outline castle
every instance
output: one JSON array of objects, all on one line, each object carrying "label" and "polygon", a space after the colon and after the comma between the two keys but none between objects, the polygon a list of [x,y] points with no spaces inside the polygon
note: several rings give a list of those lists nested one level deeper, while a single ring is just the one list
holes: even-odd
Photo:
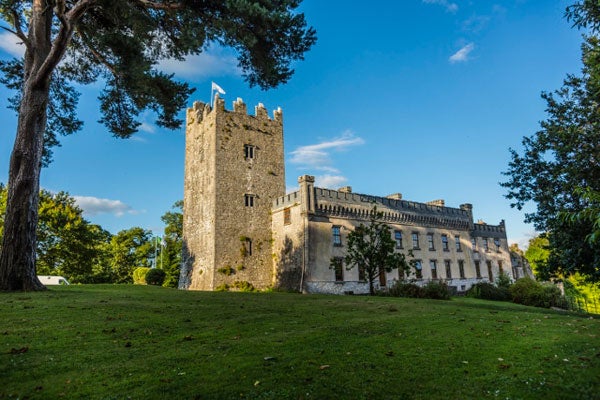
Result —
[{"label": "castle", "polygon": [[[443,280],[458,292],[463,292],[475,283],[483,280],[494,281],[499,274],[506,273],[513,279],[524,276],[524,267],[511,264],[504,220],[498,226],[473,222],[472,204],[463,204],[456,208],[446,206],[443,200],[422,203],[404,200],[399,193],[384,197],[353,193],[350,187],[333,190],[315,187],[314,177],[306,175],[298,178],[299,190],[286,194],[282,110],[277,108],[271,119],[262,103],[256,106],[254,115],[249,115],[245,103],[239,98],[233,102],[233,111],[225,110],[224,100],[216,94],[213,107],[197,101],[187,112],[184,195],[183,258],[179,287],[184,289],[209,290],[277,287],[311,293],[368,293],[369,289],[362,272],[355,268],[347,270],[343,264],[347,234],[361,223],[367,224],[374,205],[381,212],[393,235],[397,251],[413,251],[414,268],[407,277],[399,276],[399,270],[381,274],[376,285],[380,288],[388,287],[397,279],[408,278],[423,283],[432,280]],[[337,267],[331,268],[331,261],[335,259]]]}]

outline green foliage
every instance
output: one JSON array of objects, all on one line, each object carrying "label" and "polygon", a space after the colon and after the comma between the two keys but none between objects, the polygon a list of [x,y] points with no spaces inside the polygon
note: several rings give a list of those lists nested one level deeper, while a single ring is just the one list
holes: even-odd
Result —
[{"label": "green foliage", "polygon": [[[388,290],[387,294],[394,297],[421,298],[444,300],[450,300],[450,291],[448,286],[445,282],[435,281],[429,281],[426,285],[422,286],[402,281],[396,281]],[[385,295],[387,293],[381,293]]]},{"label": "green foliage", "polygon": [[565,292],[565,296],[576,304],[578,308],[589,313],[600,314],[600,285],[587,283],[584,278],[577,274],[576,274],[563,281]]},{"label": "green foliage", "polygon": [[507,289],[511,286],[512,282],[509,276],[505,272],[501,272],[498,276],[495,281],[495,283],[498,288]]},{"label": "green foliage", "polygon": [[[61,275],[67,278],[71,283],[87,283],[94,280],[95,271],[99,264],[104,263],[107,255],[107,244],[110,240],[111,235],[99,226],[90,223],[82,217],[82,210],[75,204],[75,199],[65,192],[53,193],[43,190],[40,193],[39,216],[37,230],[37,272],[41,275]],[[6,204],[7,188],[0,184],[0,240],[3,235]]]},{"label": "green foliage", "polygon": [[561,88],[553,93],[541,93],[547,105],[547,119],[541,122],[541,129],[532,136],[523,138],[523,154],[511,149],[511,159],[508,170],[504,174],[510,179],[502,184],[508,191],[507,197],[513,201],[511,206],[521,209],[529,202],[535,203],[535,211],[525,215],[525,222],[532,222],[538,231],[546,232],[549,254],[537,274],[542,280],[579,273],[590,282],[600,282],[600,243],[594,240],[600,230],[597,224],[598,218],[600,183],[598,160],[598,144],[600,140],[600,109],[598,105],[600,98],[600,39],[598,35],[600,3],[592,0],[579,1],[567,9],[567,17],[577,27],[591,27],[582,46],[582,73],[581,77],[570,75],[566,78]]},{"label": "green foliage", "polygon": [[235,274],[235,270],[230,266],[228,265],[217,269],[217,272],[225,275],[228,276]]},{"label": "green foliage", "polygon": [[510,292],[515,303],[531,306],[547,308],[554,307],[565,307],[565,301],[561,294],[560,290],[553,284],[542,284],[530,278],[521,278],[514,283],[510,288]]},{"label": "green foliage", "polygon": [[391,296],[396,297],[419,298],[423,298],[423,291],[421,287],[413,283],[409,283],[402,281],[396,281],[389,289],[387,293]]},{"label": "green foliage", "polygon": [[465,296],[469,297],[487,300],[500,301],[512,301],[511,293],[509,289],[505,287],[499,287],[492,284],[488,282],[478,282],[470,287]]},{"label": "green foliage", "polygon": [[133,271],[139,267],[151,267],[150,261],[154,255],[154,247],[151,238],[151,231],[137,227],[118,232],[111,240],[111,272],[113,276],[113,282],[118,283],[133,283]]},{"label": "green foliage", "polygon": [[[348,234],[347,241],[347,251],[344,260],[347,266],[347,269],[351,269],[355,266],[364,271],[369,285],[371,295],[375,294],[374,286],[374,282],[379,276],[382,271],[389,272],[396,269],[401,269],[407,272],[409,267],[404,254],[395,252],[395,242],[392,238],[389,226],[382,221],[383,216],[383,212],[378,212],[375,206],[370,212],[370,221],[368,225],[361,224]],[[334,268],[337,261],[332,258],[330,267]]]},{"label": "green foliage", "polygon": [[442,300],[450,300],[450,292],[448,286],[445,282],[437,281],[429,281],[423,288],[424,294],[423,298]]},{"label": "green foliage", "polygon": [[152,268],[147,271],[147,272],[145,276],[145,280],[148,285],[150,285],[161,286],[163,283],[165,279],[166,273],[161,269],[156,268]]},{"label": "green foliage", "polygon": [[146,279],[146,275],[150,268],[144,267],[137,267],[133,272],[133,283],[135,284],[139,284],[143,285],[147,284]]},{"label": "green foliage", "polygon": [[230,287],[228,284],[224,283],[215,288],[215,291],[218,292],[224,292],[229,291]]},{"label": "green foliage", "polygon": [[235,281],[232,286],[234,288],[239,291],[246,292],[252,292],[256,290],[252,284],[250,282],[246,281]]},{"label": "green foliage", "polygon": [[536,275],[545,276],[549,274],[544,272],[550,254],[549,243],[547,236],[543,234],[535,237],[529,240],[528,248],[525,253],[525,257],[529,263],[533,270]]}]

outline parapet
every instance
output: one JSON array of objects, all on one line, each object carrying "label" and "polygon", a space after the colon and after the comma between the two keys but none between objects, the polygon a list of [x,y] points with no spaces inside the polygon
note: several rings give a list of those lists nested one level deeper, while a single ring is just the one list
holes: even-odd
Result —
[{"label": "parapet", "polygon": [[[214,98],[213,107],[206,103],[195,101],[192,107],[187,109],[188,115],[188,122],[192,116],[194,122],[201,122],[208,114],[214,110],[218,112],[230,112],[225,109],[224,99],[220,98],[219,93],[216,93]],[[255,107],[255,113],[254,117],[258,119],[273,120],[282,123],[283,121],[283,113],[281,107],[279,107],[273,111],[273,119],[269,118],[267,110],[262,102]],[[242,99],[238,97],[233,103],[233,112],[236,113],[247,115],[247,106]]]},{"label": "parapet", "polygon": [[441,199],[437,199],[435,200],[431,200],[433,201],[426,202],[426,204],[435,206],[444,207],[445,207],[445,200]]}]

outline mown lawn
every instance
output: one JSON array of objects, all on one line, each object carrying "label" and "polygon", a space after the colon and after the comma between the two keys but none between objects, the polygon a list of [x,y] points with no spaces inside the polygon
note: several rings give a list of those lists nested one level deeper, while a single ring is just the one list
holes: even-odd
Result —
[{"label": "mown lawn", "polygon": [[600,320],[510,304],[461,298],[445,301],[349,296],[326,296],[273,293],[224,293],[188,292],[148,286],[76,285],[54,288],[44,293],[0,293],[0,399],[52,399],[56,398],[131,399],[465,399],[481,398],[520,399],[600,399]]}]

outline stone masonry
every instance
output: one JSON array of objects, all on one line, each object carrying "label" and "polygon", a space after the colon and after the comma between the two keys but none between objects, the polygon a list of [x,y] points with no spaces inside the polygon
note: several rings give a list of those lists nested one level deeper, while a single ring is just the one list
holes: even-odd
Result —
[{"label": "stone masonry", "polygon": [[257,288],[264,288],[272,285],[271,226],[271,207],[273,200],[285,194],[283,142],[283,119],[281,109],[275,110],[272,120],[261,103],[255,109],[255,115],[248,115],[246,106],[239,97],[233,104],[233,111],[226,110],[222,99],[216,95],[213,109],[208,105],[197,101],[187,112],[184,194],[184,220],[183,227],[184,243],[182,272],[180,279],[180,288],[203,290],[212,290],[250,283]]}]

